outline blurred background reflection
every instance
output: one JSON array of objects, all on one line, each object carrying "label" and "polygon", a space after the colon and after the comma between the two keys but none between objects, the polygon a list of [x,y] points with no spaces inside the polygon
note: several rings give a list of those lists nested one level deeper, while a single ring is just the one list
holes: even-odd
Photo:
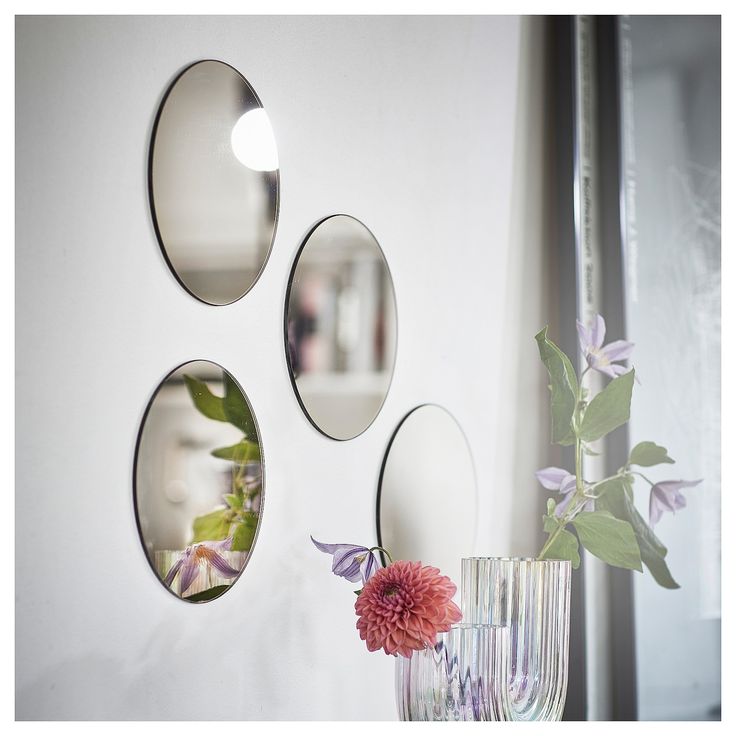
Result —
[{"label": "blurred background reflection", "polygon": [[162,105],[154,134],[151,158],[151,196],[159,237],[170,264],[181,283],[196,297],[210,304],[227,304],[239,298],[251,288],[265,264],[275,232],[278,201],[278,159],[274,137],[268,117],[253,89],[235,69],[218,61],[203,61],[191,66],[175,81]]},{"label": "blurred background reflection", "polygon": [[378,413],[388,391],[394,364],[396,344],[396,312],[392,280],[382,251],[370,231],[356,219],[345,215],[336,215],[322,221],[307,238],[297,258],[289,289],[286,320],[287,353],[292,375],[299,398],[311,421],[324,433],[336,439],[349,439],[359,434],[368,427]]}]

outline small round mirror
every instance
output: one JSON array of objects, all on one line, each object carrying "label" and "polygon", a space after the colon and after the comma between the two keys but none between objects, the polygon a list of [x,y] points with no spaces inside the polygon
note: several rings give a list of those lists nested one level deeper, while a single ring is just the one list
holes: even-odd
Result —
[{"label": "small round mirror", "polygon": [[477,506],[476,478],[471,453],[465,437],[458,423],[445,409],[435,405],[423,405],[410,412],[398,426],[387,449],[379,482],[377,506],[378,543],[390,551],[394,559],[418,561],[435,566],[455,581],[460,581],[461,558],[473,556],[476,528]]},{"label": "small round mirror", "polygon": [[265,265],[275,235],[279,189],[278,157],[273,132],[267,115],[255,91],[240,73],[225,63],[209,60],[192,64],[178,76],[165,95],[154,126],[150,154],[150,197],[155,229],[166,259],[179,282],[193,295],[204,302],[215,305],[228,304],[242,297],[254,284]]},{"label": "small round mirror", "polygon": [[323,220],[308,234],[298,253],[292,270],[287,297],[285,321],[287,356],[297,397],[309,419],[322,432],[333,439],[345,440],[357,436],[371,424],[384,402],[392,378],[396,347],[396,311],[393,284],[387,264],[378,242],[368,228],[355,218],[345,215],[334,215]]},{"label": "small round mirror", "polygon": [[208,361],[192,361],[171,372],[157,388],[145,412],[136,449],[134,484],[135,507],[140,535],[149,563],[166,588],[175,595],[190,602],[208,601],[222,595],[240,575],[254,546],[260,521],[263,493],[262,451],[258,426],[244,392],[227,371]]}]

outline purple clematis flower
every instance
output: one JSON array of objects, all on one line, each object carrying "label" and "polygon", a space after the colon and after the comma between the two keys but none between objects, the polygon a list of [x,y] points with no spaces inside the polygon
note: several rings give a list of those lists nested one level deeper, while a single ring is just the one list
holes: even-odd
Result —
[{"label": "purple clematis flower", "polygon": [[164,585],[171,586],[178,572],[181,571],[180,580],[180,595],[184,594],[191,586],[200,574],[202,563],[210,565],[223,577],[236,577],[240,571],[235,569],[219,554],[220,551],[231,550],[232,538],[231,536],[224,540],[218,541],[206,541],[189,545],[184,551],[179,559],[174,563],[164,579]]},{"label": "purple clematis flower", "polygon": [[374,554],[369,548],[351,544],[327,544],[319,542],[310,536],[315,546],[321,551],[333,555],[333,561],[332,570],[334,574],[343,577],[352,582],[357,582],[362,580],[365,584],[378,569],[378,564]]},{"label": "purple clematis flower", "polygon": [[[563,469],[555,467],[549,467],[535,472],[535,474],[541,485],[548,490],[554,491],[563,495],[563,498],[557,505],[554,512],[556,517],[560,517],[564,514],[572,500],[576,489],[576,476]],[[594,506],[591,499],[585,505],[584,510],[588,511],[592,511]]]},{"label": "purple clematis flower", "polygon": [[657,483],[652,486],[650,494],[649,513],[649,521],[651,528],[660,520],[664,511],[670,511],[674,512],[686,506],[686,500],[684,496],[681,492],[681,488],[691,487],[695,486],[702,482],[702,479],[694,481],[662,481]]},{"label": "purple clematis flower", "polygon": [[634,346],[631,342],[620,340],[615,341],[603,346],[606,329],[605,322],[602,316],[597,315],[591,328],[587,328],[578,320],[577,327],[581,349],[590,367],[612,378],[628,372],[628,368],[613,362],[625,360],[630,356]]}]

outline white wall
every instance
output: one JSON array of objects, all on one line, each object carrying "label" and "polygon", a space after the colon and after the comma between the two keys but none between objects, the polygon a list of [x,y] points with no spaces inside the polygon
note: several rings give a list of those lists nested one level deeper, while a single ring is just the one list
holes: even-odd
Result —
[{"label": "white wall", "polygon": [[[518,423],[514,393],[505,391],[500,381],[510,373],[545,398],[532,338],[503,326],[526,303],[518,259],[509,259],[512,173],[530,169],[513,165],[520,21],[511,17],[236,17],[30,17],[17,20],[17,390],[16,607],[17,717],[21,719],[394,719],[393,660],[379,653],[368,654],[354,629],[352,587],[329,573],[329,559],[312,548],[308,534],[330,541],[374,542],[375,491],[382,455],[396,423],[414,406],[430,401],[448,408],[462,425],[473,453],[481,498],[479,552],[506,553],[512,545],[512,494],[516,475],[535,469],[508,462],[508,427]],[[280,221],[271,260],[251,293],[230,307],[206,307],[184,292],[169,272],[155,240],[148,209],[146,182],[147,147],[155,112],[167,84],[183,65],[207,57],[228,61],[252,82],[274,123],[282,169]],[[177,364],[200,357],[225,365],[245,388],[258,418],[265,450],[266,488],[262,530],[248,569],[229,594],[209,605],[191,606],[168,594],[151,572],[136,533],[131,488],[134,443],[145,404],[161,378]],[[291,259],[310,224],[335,211],[356,215],[376,234],[390,264],[396,290],[399,324],[397,366],[386,404],[371,429],[354,440],[337,444],[317,433],[302,414],[290,387],[282,343],[283,301]],[[519,356],[515,343],[503,347],[504,335],[532,349],[513,371],[503,363]],[[540,237],[525,246],[534,264]]]}]

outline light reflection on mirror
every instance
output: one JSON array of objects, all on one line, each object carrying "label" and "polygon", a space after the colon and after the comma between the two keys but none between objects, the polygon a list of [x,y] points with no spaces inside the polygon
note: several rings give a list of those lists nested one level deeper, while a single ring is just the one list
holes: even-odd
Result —
[{"label": "light reflection on mirror", "polygon": [[428,404],[416,408],[405,417],[397,428],[386,452],[379,482],[377,506],[377,528],[379,544],[389,550],[394,560],[399,559],[418,561],[437,567],[454,581],[460,581],[461,559],[473,555],[476,530],[477,496],[475,473],[471,454],[464,433],[452,415],[439,406]]},{"label": "light reflection on mirror", "polygon": [[214,599],[228,590],[244,568],[255,542],[260,521],[263,492],[263,467],[259,430],[246,396],[230,374],[219,366],[208,361],[193,361],[183,365],[168,375],[155,391],[143,420],[137,444],[134,484],[135,506],[140,535],[148,560],[157,576],[173,594],[190,602],[201,602]]},{"label": "light reflection on mirror", "polygon": [[288,363],[297,396],[310,421],[323,433],[335,439],[344,440],[357,436],[371,424],[384,402],[392,378],[396,346],[396,310],[392,279],[380,246],[370,231],[358,219],[345,215],[335,215],[322,220],[308,235],[298,254],[292,271],[287,298],[285,325]]},{"label": "light reflection on mirror", "polygon": [[153,131],[150,160],[150,197],[156,231],[166,259],[180,283],[194,296],[208,304],[223,305],[239,299],[252,287],[265,265],[275,235],[278,207],[279,180],[276,144],[269,119],[254,90],[240,73],[223,62],[208,60],[189,66],[171,85],[161,105]]}]

